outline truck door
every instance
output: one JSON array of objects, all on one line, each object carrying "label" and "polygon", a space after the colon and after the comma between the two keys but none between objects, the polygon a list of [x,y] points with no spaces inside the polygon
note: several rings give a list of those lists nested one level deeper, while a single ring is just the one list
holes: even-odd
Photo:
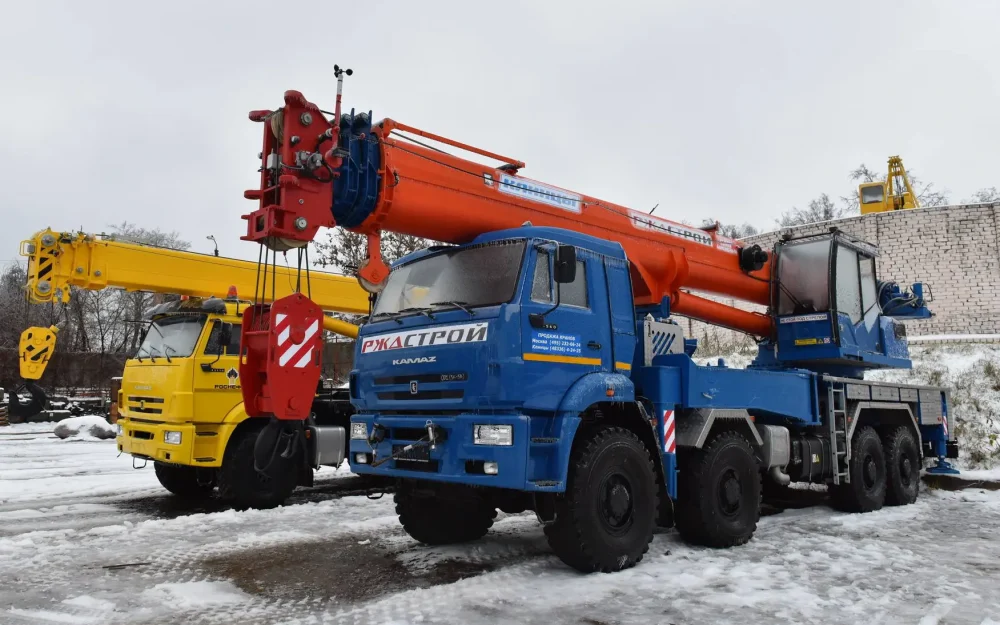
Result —
[{"label": "truck door", "polygon": [[217,318],[208,323],[204,331],[209,333],[201,351],[196,354],[194,376],[194,420],[205,422],[220,422],[232,408],[242,401],[238,361],[241,326]]},{"label": "truck door", "polygon": [[[533,248],[526,275],[531,278],[522,304],[522,348],[525,407],[554,411],[567,389],[578,379],[591,372],[612,370],[613,366],[604,266],[601,257],[578,250],[576,275],[574,282],[559,285],[559,305],[555,309],[555,285],[552,279],[554,248]],[[534,327],[529,319],[532,313],[544,313],[544,327]]]},{"label": "truck door", "polygon": [[635,347],[635,322],[632,290],[628,262],[624,260],[612,258],[604,258],[604,264],[610,313],[612,344],[612,356],[614,368],[618,372],[627,374],[631,369]]}]

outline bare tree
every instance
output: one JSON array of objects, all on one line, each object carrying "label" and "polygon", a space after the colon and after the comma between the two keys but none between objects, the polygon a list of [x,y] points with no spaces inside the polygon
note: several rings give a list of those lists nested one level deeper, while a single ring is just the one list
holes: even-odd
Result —
[{"label": "bare tree", "polygon": [[[144,292],[119,293],[124,300],[123,303],[107,301],[116,313],[116,324],[123,328],[121,344],[113,351],[129,351],[137,349],[142,337],[143,325],[134,322],[140,319],[144,311],[153,304],[153,294]],[[119,224],[109,226],[113,232],[111,238],[132,243],[175,250],[190,250],[191,242],[184,239],[175,231],[166,232],[156,228],[144,228],[126,221]],[[115,337],[119,336],[116,330]]]},{"label": "bare tree", "polygon": [[[319,256],[316,262],[323,267],[328,267],[334,270],[353,274],[363,265],[367,254],[367,239],[365,235],[352,232],[343,228],[336,228],[328,232],[325,240],[318,240],[314,244]],[[381,252],[384,261],[389,264],[414,251],[428,247],[436,243],[418,237],[390,232],[383,232],[381,239]]]},{"label": "bare tree", "polygon": [[782,214],[776,222],[779,227],[784,228],[841,218],[849,214],[849,208],[843,205],[839,206],[833,202],[827,194],[823,193],[818,198],[811,200],[806,208],[793,207]]},{"label": "bare tree", "polygon": [[[741,239],[747,237],[761,233],[756,227],[749,223],[737,224],[730,224],[718,222],[718,230],[718,234],[733,239]],[[710,218],[705,220],[703,227],[710,227],[717,223],[716,219]]]},{"label": "bare tree", "polygon": [[138,244],[177,250],[188,250],[192,247],[190,242],[181,238],[180,234],[175,231],[166,232],[156,228],[144,228],[126,221],[108,227],[113,231],[108,237],[114,239]]},{"label": "bare tree", "polygon": [[978,190],[973,194],[971,199],[963,200],[963,203],[989,203],[1000,202],[1000,192],[995,186]]}]

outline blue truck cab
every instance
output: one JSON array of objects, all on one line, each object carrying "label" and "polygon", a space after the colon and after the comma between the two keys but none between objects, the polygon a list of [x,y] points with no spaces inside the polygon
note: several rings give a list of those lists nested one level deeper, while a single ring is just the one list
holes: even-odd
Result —
[{"label": "blue truck cab", "polygon": [[[528,225],[485,234],[464,245],[425,249],[398,260],[358,338],[349,394],[357,412],[352,416],[349,458],[353,472],[395,478],[397,511],[404,529],[421,543],[442,544],[478,539],[489,530],[498,509],[511,514],[534,510],[554,551],[567,564],[582,571],[614,571],[634,565],[646,553],[655,525],[675,525],[687,541],[713,546],[735,546],[750,540],[757,524],[761,495],[779,491],[793,481],[829,484],[835,506],[862,512],[915,500],[923,457],[944,459],[949,448],[948,405],[945,389],[865,382],[859,373],[869,366],[907,366],[905,340],[875,301],[858,319],[837,289],[857,289],[861,309],[871,296],[862,262],[873,257],[867,248],[834,234],[824,240],[826,265],[818,261],[820,250],[782,255],[789,241],[774,249],[778,265],[789,276],[822,269],[826,294],[807,311],[780,307],[809,281],[775,287],[777,334],[764,343],[753,367],[699,366],[692,360],[695,344],[670,317],[669,299],[656,306],[634,306],[628,260],[620,244],[569,231]],[[810,315],[800,326],[782,319]]]}]

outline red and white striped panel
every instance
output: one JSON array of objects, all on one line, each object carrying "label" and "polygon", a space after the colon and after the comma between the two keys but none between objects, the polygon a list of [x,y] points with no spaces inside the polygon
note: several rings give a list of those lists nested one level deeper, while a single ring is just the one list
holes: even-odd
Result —
[{"label": "red and white striped panel", "polygon": [[664,410],[664,451],[668,453],[676,453],[675,428],[674,410]]},{"label": "red and white striped panel", "polygon": [[313,320],[304,333],[303,340],[299,343],[295,343],[290,340],[290,329],[291,323],[287,321],[287,314],[277,313],[275,329],[278,331],[277,344],[279,355],[278,364],[283,367],[288,366],[295,368],[305,368],[312,360],[317,341],[313,340],[319,332],[319,319]]}]

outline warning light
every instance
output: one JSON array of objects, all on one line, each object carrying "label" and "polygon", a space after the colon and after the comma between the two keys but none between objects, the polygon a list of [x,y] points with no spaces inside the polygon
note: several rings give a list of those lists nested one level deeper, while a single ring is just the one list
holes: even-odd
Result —
[{"label": "warning light", "polygon": [[227,292],[227,299],[234,300],[238,297],[237,289],[235,285],[231,285]]},{"label": "warning light", "polygon": [[187,295],[181,295],[180,297],[180,301],[187,301],[189,298],[189,296]]}]

